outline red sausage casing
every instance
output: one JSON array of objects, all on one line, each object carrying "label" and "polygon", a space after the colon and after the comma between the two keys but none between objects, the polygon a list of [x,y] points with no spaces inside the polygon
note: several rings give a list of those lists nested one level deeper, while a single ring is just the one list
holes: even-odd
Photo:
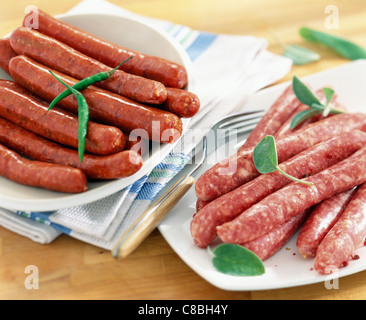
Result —
[{"label": "red sausage casing", "polygon": [[22,157],[20,155],[0,144],[0,175],[5,177],[15,182],[25,185],[42,188],[53,191],[68,193],[79,193],[87,190],[87,179],[81,170],[70,167],[37,161],[32,161]]},{"label": "red sausage casing", "polygon": [[12,58],[16,56],[17,54],[12,48],[10,45],[10,40],[7,38],[2,38],[4,39],[0,39],[0,68],[1,68],[6,72],[9,74],[9,63],[11,59]]},{"label": "red sausage casing", "polygon": [[[7,88],[0,86],[0,116],[20,126],[51,140],[71,147],[78,148],[78,118],[74,115],[56,107],[48,111],[48,106],[32,98],[12,89]],[[124,134],[117,128],[89,121],[85,149],[87,151],[95,154],[106,155],[118,152],[123,150],[126,144]]]},{"label": "red sausage casing", "polygon": [[[118,127],[124,132],[128,133],[136,129],[142,129],[146,134],[148,139],[165,143],[171,143],[176,141],[181,135],[183,128],[182,120],[177,116],[169,112],[146,106],[105,90],[90,86],[82,91],[85,98],[89,106],[89,115],[92,120]],[[15,81],[32,92],[40,96],[47,101],[52,101],[56,96],[64,91],[65,87],[60,83],[49,73],[48,68],[25,56],[16,56],[10,62],[9,67],[11,75]],[[71,95],[66,98],[61,100],[58,105],[76,113],[78,109],[78,105],[76,99]],[[65,82],[71,86],[79,81],[56,71],[53,72]]]},{"label": "red sausage casing", "polygon": [[137,172],[142,166],[142,159],[140,155],[133,151],[127,150],[106,156],[101,156],[89,154],[84,154],[83,162],[80,162],[77,150],[64,147],[56,143],[39,136],[0,117],[0,143],[17,152],[31,159],[45,162],[49,162],[69,166],[80,169],[88,178],[97,179],[114,179],[127,177]]},{"label": "red sausage casing", "polygon": [[[101,72],[106,72],[113,69],[100,62],[83,54],[68,46],[56,40],[29,28],[22,27],[14,30],[10,37],[10,43],[14,51],[20,55],[26,55],[43,64],[80,80],[94,75]],[[96,83],[95,85],[132,99],[143,103],[160,104],[166,100],[167,96],[167,92],[165,87],[162,83],[127,73],[121,70],[117,70],[109,79]],[[123,61],[122,59],[116,66]]]},{"label": "red sausage casing", "polygon": [[[61,21],[47,14],[40,10],[37,10],[38,26],[38,31],[58,40],[95,59],[100,61],[113,68],[130,56],[134,56],[120,68],[126,72],[159,81],[168,87],[182,88],[187,84],[188,78],[185,68],[181,65],[158,57],[152,56],[135,51],[107,41]],[[27,27],[27,16],[24,17],[23,26]],[[126,31],[121,30],[121,35]],[[33,15],[32,11],[29,15]]]}]

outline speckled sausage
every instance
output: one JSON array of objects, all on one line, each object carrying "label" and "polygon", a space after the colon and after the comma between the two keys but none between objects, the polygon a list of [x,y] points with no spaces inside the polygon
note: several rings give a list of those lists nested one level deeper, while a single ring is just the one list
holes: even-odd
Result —
[{"label": "speckled sausage", "polygon": [[180,117],[185,118],[190,118],[194,116],[199,111],[200,107],[200,101],[198,96],[191,92],[181,89],[175,88],[171,88],[167,87],[167,99],[159,108],[173,113]]},{"label": "speckled sausage", "polygon": [[[151,140],[167,143],[175,142],[181,135],[183,127],[182,120],[177,116],[169,112],[147,106],[128,99],[124,97],[92,86],[82,91],[85,98],[89,106],[89,115],[92,120],[114,126],[120,129],[124,132],[128,133],[136,129],[143,129]],[[20,55],[11,59],[9,66],[11,75],[16,82],[32,92],[40,96],[47,101],[51,101],[59,94],[65,90],[65,87],[60,83],[49,73],[48,68],[26,56]],[[78,109],[77,100],[71,95],[66,98],[61,100],[58,105],[72,112],[76,113]],[[77,80],[54,70],[54,73],[71,86],[75,84]]]},{"label": "speckled sausage", "polygon": [[22,157],[17,153],[0,144],[0,175],[15,182],[28,186],[37,187],[53,191],[68,193],[80,193],[87,190],[87,179],[81,170],[65,166],[37,161],[32,161]]},{"label": "speckled sausage", "polygon": [[9,74],[9,63],[11,59],[12,58],[16,56],[17,54],[12,48],[10,45],[10,41],[9,38],[2,38],[4,39],[0,39],[0,68],[1,68],[6,72]]},{"label": "speckled sausage", "polygon": [[[212,200],[234,189],[258,176],[259,174],[254,165],[252,157],[254,147],[250,147],[230,156],[209,169],[197,180],[195,188],[196,194],[198,198],[205,201]],[[357,129],[364,131],[366,130],[366,114],[360,113],[347,113],[340,114],[315,122],[276,142],[278,158],[279,163],[288,159],[314,145],[327,140],[344,132],[348,132]]]},{"label": "speckled sausage", "polygon": [[239,151],[249,147],[255,146],[261,139],[267,135],[274,135],[275,133],[283,124],[289,117],[292,113],[300,104],[300,103],[292,89],[292,84],[286,88],[286,89],[277,99],[271,107],[267,111],[257,125],[250,134],[243,145],[240,147]]},{"label": "speckled sausage", "polygon": [[220,239],[225,242],[236,243],[245,243],[261,236],[269,232],[307,209],[336,194],[345,191],[366,182],[366,170],[364,170],[366,158],[366,148],[363,148],[346,159],[323,171],[312,176],[303,179],[314,184],[310,186],[300,183],[292,183],[273,193],[243,212],[237,218],[218,227],[217,232]]},{"label": "speckled sausage", "polygon": [[136,152],[127,150],[107,156],[101,156],[88,154],[84,154],[83,162],[80,162],[77,150],[65,147],[39,136],[0,117],[0,143],[13,150],[31,159],[46,162],[69,166],[80,169],[88,178],[97,179],[115,179],[129,176],[137,172],[142,167],[142,157]]},{"label": "speckled sausage", "polygon": [[321,274],[325,274],[332,273],[348,262],[352,255],[361,244],[366,234],[366,184],[364,183],[357,188],[357,190],[341,216],[319,245],[315,258],[314,267],[317,272]]},{"label": "speckled sausage", "polygon": [[[20,126],[46,138],[50,140],[78,149],[78,117],[57,107],[48,111],[48,106],[24,94],[11,89],[0,86],[0,116]],[[94,154],[105,155],[116,153],[123,150],[126,144],[125,137],[122,131],[117,128],[89,121],[85,147],[86,151]]]},{"label": "speckled sausage", "polygon": [[[182,65],[157,57],[138,52],[110,42],[63,22],[51,16],[40,10],[37,11],[38,23],[38,31],[60,41],[93,58],[102,62],[111,67],[115,67],[131,55],[134,57],[120,68],[126,72],[159,81],[168,87],[182,88],[187,84],[188,78],[187,71]],[[26,26],[27,16],[24,17],[23,26]],[[127,30],[121,30],[121,38],[123,34]]]},{"label": "speckled sausage", "polygon": [[[267,174],[261,175],[254,179],[226,194],[208,203],[198,211],[191,222],[191,234],[196,245],[200,247],[207,247],[216,236],[216,227],[235,218],[247,209],[267,196],[279,189],[292,182],[292,181],[277,171]],[[333,138],[309,148],[279,165],[282,170],[295,177],[302,178],[319,172],[343,160],[366,145],[366,133],[356,130]]]},{"label": "speckled sausage", "polygon": [[318,246],[342,214],[352,197],[355,191],[354,188],[335,195],[323,201],[315,207],[301,229],[301,230],[297,239],[297,248],[301,255],[305,258],[315,257]]},{"label": "speckled sausage", "polygon": [[306,211],[292,218],[287,222],[279,226],[271,231],[267,234],[251,241],[241,244],[241,245],[245,247],[254,253],[263,261],[267,260],[280,250],[289,240],[296,232],[307,218],[310,210],[306,210]]},{"label": "speckled sausage", "polygon": [[[80,80],[101,72],[109,71],[113,68],[107,66],[100,62],[87,56],[64,44],[54,39],[29,28],[22,27],[14,30],[10,37],[10,43],[13,50],[20,55],[26,55],[47,66]],[[167,92],[165,87],[162,83],[127,73],[121,70],[117,70],[109,79],[95,84],[95,85],[124,96],[128,98],[142,103],[159,104],[163,103],[167,97]],[[124,60],[122,60],[113,67],[116,66]]]}]

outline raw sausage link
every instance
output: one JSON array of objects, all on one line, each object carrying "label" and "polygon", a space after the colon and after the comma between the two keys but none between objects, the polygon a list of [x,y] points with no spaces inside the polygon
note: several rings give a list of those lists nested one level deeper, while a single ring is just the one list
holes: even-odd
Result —
[{"label": "raw sausage link", "polygon": [[[134,57],[120,68],[127,72],[162,82],[165,86],[170,87],[182,88],[187,84],[188,78],[186,70],[182,65],[157,57],[141,53],[118,45],[105,40],[61,21],[47,14],[40,10],[37,11],[38,23],[38,31],[62,42],[91,57],[102,62],[110,67],[114,67],[132,55]],[[24,17],[23,26],[26,26],[27,16]]]},{"label": "raw sausage link", "polygon": [[73,167],[82,170],[88,178],[99,179],[114,179],[126,177],[131,175],[138,171],[142,165],[142,157],[136,152],[127,150],[108,156],[101,156],[85,154],[82,164],[80,162],[78,152],[72,149],[63,147],[58,144],[41,137],[27,130],[15,125],[4,119],[0,118],[0,143],[17,152],[32,159],[44,162],[49,162]]},{"label": "raw sausage link", "polygon": [[355,189],[351,189],[335,195],[323,201],[315,207],[302,228],[297,239],[297,249],[304,258],[315,257],[317,249],[319,245],[326,235],[342,214],[345,208],[353,196]]},{"label": "raw sausage link", "polygon": [[10,40],[7,38],[2,38],[4,39],[0,39],[0,68],[1,68],[6,72],[9,74],[9,63],[11,59],[17,55],[16,52],[15,53],[10,45]]},{"label": "raw sausage link", "polygon": [[277,226],[284,223],[307,209],[336,194],[345,191],[366,182],[366,170],[364,170],[364,164],[366,160],[366,148],[363,148],[346,159],[323,171],[303,180],[314,184],[310,186],[298,182],[292,183],[273,193],[265,198],[242,213],[235,219],[222,225],[217,228],[217,232],[220,239],[225,242],[242,243],[250,241],[267,233]]},{"label": "raw sausage link", "polygon": [[268,110],[250,134],[243,145],[240,147],[239,151],[249,147],[255,146],[261,139],[267,135],[273,135],[289,117],[295,109],[299,106],[300,102],[297,98],[292,89],[292,84],[286,88],[286,89],[278,98],[272,106]]},{"label": "raw sausage link", "polygon": [[[339,135],[344,132],[348,132],[357,129],[364,131],[366,130],[366,115],[362,113],[347,113],[340,114],[315,122],[276,142],[278,158],[279,163],[288,159],[314,145]],[[234,189],[258,176],[259,174],[254,165],[252,157],[254,147],[250,147],[232,155],[218,163],[208,170],[197,180],[195,188],[197,197],[205,201],[212,200]]]},{"label": "raw sausage link", "polygon": [[364,183],[359,187],[339,219],[320,244],[317,251],[314,264],[315,270],[321,274],[334,273],[334,268],[338,269],[348,262],[352,255],[361,244],[366,234],[366,184]]},{"label": "raw sausage link", "polygon": [[[191,223],[191,234],[197,246],[202,247],[206,247],[216,236],[216,227],[235,218],[247,209],[267,196],[283,187],[292,181],[277,171],[267,174],[261,175],[254,179],[205,205],[194,217]],[[366,145],[366,133],[356,130],[333,138],[307,149],[295,156],[279,165],[282,170],[295,177],[302,178],[319,172],[343,160]]]},{"label": "raw sausage link", "polygon": [[[167,143],[175,142],[180,136],[182,132],[182,122],[180,118],[172,113],[143,105],[116,94],[92,86],[82,91],[87,101],[89,108],[90,118],[95,121],[105,123],[119,128],[124,132],[128,133],[136,129],[140,129],[145,130],[147,136],[151,140]],[[59,94],[65,90],[65,87],[60,83],[49,73],[48,68],[25,56],[16,56],[10,62],[9,67],[11,75],[16,82],[46,100],[51,101]],[[76,100],[73,96],[69,96],[61,100],[58,105],[63,107],[77,114],[78,105]],[[78,82],[77,80],[54,70],[54,73],[71,86]]]},{"label": "raw sausage link", "polygon": [[194,116],[198,112],[200,108],[200,101],[198,97],[194,93],[180,89],[174,88],[167,88],[167,99],[159,108],[173,113],[180,117],[185,118],[190,118]]},{"label": "raw sausage link", "polygon": [[[113,69],[100,62],[91,58],[56,40],[31,29],[21,27],[12,32],[10,39],[10,43],[14,51],[20,55],[26,55],[43,64],[80,80],[94,75],[100,72],[105,72]],[[167,92],[165,87],[162,83],[127,73],[121,70],[117,70],[109,79],[95,84],[105,89],[142,103],[161,104],[167,99]]]},{"label": "raw sausage link", "polygon": [[[59,108],[55,108],[49,111],[47,106],[35,100],[31,97],[11,89],[0,86],[0,116],[24,128],[51,140],[71,147],[78,148],[78,118],[74,115]],[[123,150],[126,144],[124,134],[117,128],[89,121],[86,141],[85,150],[91,153],[102,155],[106,155],[118,152]]]},{"label": "raw sausage link", "polygon": [[30,160],[22,157],[18,154],[2,145],[0,145],[0,175],[20,184],[47,189],[53,191],[69,193],[79,193],[87,190],[87,179],[81,170],[65,166]]},{"label": "raw sausage link", "polygon": [[254,253],[263,261],[267,260],[280,250],[284,246],[300,227],[307,218],[308,214],[310,210],[306,210],[306,211],[292,218],[287,222],[274,229],[267,234],[251,241],[241,244],[241,245],[245,247]]}]

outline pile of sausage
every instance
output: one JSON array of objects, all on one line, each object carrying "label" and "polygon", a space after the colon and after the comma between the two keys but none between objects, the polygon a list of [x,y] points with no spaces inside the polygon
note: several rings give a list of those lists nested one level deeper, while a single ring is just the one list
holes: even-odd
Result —
[{"label": "pile of sausage", "polygon": [[[314,267],[319,274],[332,273],[347,264],[354,253],[363,243],[366,233],[366,113],[345,113],[323,117],[318,115],[311,118],[294,129],[290,130],[289,123],[293,116],[308,107],[300,103],[290,85],[268,110],[239,151],[216,164],[202,174],[196,183],[197,211],[191,222],[191,234],[197,247],[206,248],[217,236],[222,242],[240,244],[257,254],[262,260],[266,260],[280,250],[295,233],[300,230],[297,240],[297,247],[303,258],[315,258]],[[253,149],[266,134],[275,136],[279,166],[282,170],[293,176],[312,183],[311,186],[290,180],[277,171],[261,175],[256,169],[253,162]],[[234,164],[237,168],[229,173],[225,169]],[[321,89],[316,92],[319,99],[324,99]]]},{"label": "pile of sausage", "polygon": [[[148,55],[111,43],[50,16],[42,11],[37,10],[38,30],[31,29],[26,26],[28,16],[24,17],[23,25],[12,32],[9,38],[0,39],[0,67],[10,74],[13,81],[0,80],[0,175],[23,184],[61,192],[74,193],[87,191],[89,179],[117,179],[132,175],[141,168],[143,161],[141,153],[148,148],[149,142],[173,143],[182,135],[182,118],[192,117],[199,111],[200,105],[198,97],[193,93],[185,90],[188,80],[187,72],[184,66],[158,57]],[[63,99],[52,110],[47,110],[50,102],[66,89],[49,71],[50,70],[66,83],[71,86],[83,79],[102,72],[110,71],[129,57],[132,57],[108,79],[81,90],[89,106],[89,119],[84,158],[80,163],[77,150],[78,144],[78,104],[73,94]]]}]

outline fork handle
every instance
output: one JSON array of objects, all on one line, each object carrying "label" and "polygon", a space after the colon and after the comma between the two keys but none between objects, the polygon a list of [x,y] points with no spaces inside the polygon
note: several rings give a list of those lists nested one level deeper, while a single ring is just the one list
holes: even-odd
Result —
[{"label": "fork handle", "polygon": [[[156,227],[191,187],[194,184],[195,180],[192,176],[186,178],[185,176],[174,185],[159,199],[148,209],[142,215],[120,238],[112,251],[113,255],[117,257],[125,258],[137,248]],[[177,187],[166,199],[161,200],[171,191],[176,187]],[[186,179],[183,182],[182,179]]]}]

